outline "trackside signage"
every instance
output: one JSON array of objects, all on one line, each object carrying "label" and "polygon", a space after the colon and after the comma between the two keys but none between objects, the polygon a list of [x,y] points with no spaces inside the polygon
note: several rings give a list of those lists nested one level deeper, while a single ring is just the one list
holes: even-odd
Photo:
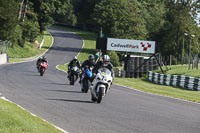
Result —
[{"label": "trackside signage", "polygon": [[122,51],[130,52],[147,53],[153,53],[151,54],[155,53],[155,41],[148,41],[138,40],[134,40],[120,39],[108,38],[107,43],[107,50]]}]

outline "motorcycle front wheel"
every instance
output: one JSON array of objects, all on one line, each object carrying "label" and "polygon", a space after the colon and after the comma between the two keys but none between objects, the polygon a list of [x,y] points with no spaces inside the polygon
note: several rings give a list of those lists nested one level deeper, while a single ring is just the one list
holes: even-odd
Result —
[{"label": "motorcycle front wheel", "polygon": [[74,80],[75,76],[71,76],[70,83],[70,85],[74,85],[74,84],[75,78]]},{"label": "motorcycle front wheel", "polygon": [[101,87],[100,86],[99,91],[97,94],[97,103],[101,103],[103,94],[104,89],[103,91],[103,89],[105,88]]},{"label": "motorcycle front wheel", "polygon": [[83,87],[82,85],[83,88],[81,90],[82,92],[87,93],[89,88],[89,84],[90,86],[89,81],[90,80],[84,79],[83,79],[82,83],[83,81]]}]

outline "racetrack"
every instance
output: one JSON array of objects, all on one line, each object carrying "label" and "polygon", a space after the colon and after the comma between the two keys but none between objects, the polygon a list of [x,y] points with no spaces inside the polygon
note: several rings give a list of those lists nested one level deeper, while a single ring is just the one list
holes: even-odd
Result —
[{"label": "racetrack", "polygon": [[56,65],[65,63],[72,59],[80,50],[83,44],[83,40],[74,33],[50,29],[49,32],[51,32],[54,37],[54,44],[46,54],[46,56],[49,62],[49,66],[47,71],[42,78],[36,70],[36,61],[17,64],[0,65],[0,93],[8,99],[18,104],[33,113],[54,124],[70,133],[200,133],[200,104],[193,103],[175,99],[143,93],[123,87],[113,85],[110,91],[103,99],[101,104],[92,103],[91,100],[90,93],[81,93],[79,84],[77,82],[74,86],[70,86],[65,73],[56,69]]}]

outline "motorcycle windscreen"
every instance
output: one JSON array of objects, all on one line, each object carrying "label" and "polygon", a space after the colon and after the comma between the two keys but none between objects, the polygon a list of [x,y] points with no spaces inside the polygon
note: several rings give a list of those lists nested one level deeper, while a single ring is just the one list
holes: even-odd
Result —
[{"label": "motorcycle windscreen", "polygon": [[98,68],[98,72],[102,73],[106,75],[111,75],[111,71],[107,68],[104,67],[99,69]]}]

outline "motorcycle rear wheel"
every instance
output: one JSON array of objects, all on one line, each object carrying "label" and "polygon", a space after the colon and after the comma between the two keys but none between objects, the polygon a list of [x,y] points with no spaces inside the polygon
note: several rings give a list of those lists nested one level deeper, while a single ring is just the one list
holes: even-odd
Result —
[{"label": "motorcycle rear wheel", "polygon": [[44,70],[44,68],[42,66],[40,69],[40,76],[43,76]]}]

